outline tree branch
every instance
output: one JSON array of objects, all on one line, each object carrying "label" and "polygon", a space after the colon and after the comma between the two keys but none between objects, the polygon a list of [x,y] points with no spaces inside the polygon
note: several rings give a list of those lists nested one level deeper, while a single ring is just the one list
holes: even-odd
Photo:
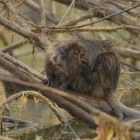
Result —
[{"label": "tree branch", "polygon": [[16,43],[12,44],[11,44],[5,47],[6,48],[1,48],[0,51],[5,53],[17,48],[22,46],[28,43],[30,41],[26,40],[23,40]]},{"label": "tree branch", "polygon": [[18,76],[20,79],[28,81],[32,81],[36,79],[37,81],[45,79],[45,77],[38,72],[33,69],[32,69],[23,63],[7,54],[0,52],[0,65],[4,67],[7,70],[16,76]]},{"label": "tree branch", "polygon": [[30,31],[30,30],[27,25],[18,14],[15,7],[13,5],[10,0],[4,0],[4,3],[8,8],[11,13],[12,16],[15,21],[15,23],[17,23],[21,26],[25,28],[25,29]]},{"label": "tree branch", "polygon": [[42,47],[42,43],[39,38],[36,34],[28,30],[26,30],[18,25],[13,23],[6,19],[1,16],[0,17],[0,24],[17,33],[23,36],[23,37],[28,38],[28,39],[33,41],[33,44],[34,42],[36,46],[42,49],[45,49]]},{"label": "tree branch", "polygon": [[122,57],[128,57],[133,59],[140,60],[140,51],[136,50],[134,50],[127,48],[117,48],[117,50]]},{"label": "tree branch", "polygon": [[[86,26],[92,25],[96,23],[98,23],[107,19],[108,20],[110,20],[118,24],[134,25],[134,26],[138,24],[133,20],[130,19],[132,18],[125,16],[127,15],[121,14],[123,13],[140,6],[140,3],[138,3],[132,6],[133,7],[128,7],[125,9],[118,11],[115,9],[110,8],[109,5],[105,4],[108,2],[104,2],[100,1],[99,2],[88,0],[79,0],[81,1],[76,1],[75,6],[78,8],[85,10],[89,10],[93,13],[89,16],[86,16],[86,19],[88,19],[93,17],[102,18],[95,21],[88,23],[77,26],[68,27],[71,28],[78,28]],[[55,0],[56,1],[67,5],[71,5],[70,4],[72,0]],[[133,30],[129,29],[130,31],[134,33],[138,33],[137,30]],[[76,23],[72,24],[73,25],[81,21],[82,20],[77,20]]]},{"label": "tree branch", "polygon": [[[24,1],[27,6],[31,8],[40,12],[40,8],[39,5],[34,2],[35,1],[30,0],[26,0]],[[49,20],[55,24],[59,23],[58,22],[58,19],[54,18],[56,16],[51,15],[53,14],[51,13],[45,9],[45,17]]]}]

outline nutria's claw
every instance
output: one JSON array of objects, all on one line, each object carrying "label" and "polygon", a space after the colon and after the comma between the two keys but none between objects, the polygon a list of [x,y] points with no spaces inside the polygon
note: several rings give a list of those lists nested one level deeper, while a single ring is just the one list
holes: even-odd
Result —
[{"label": "nutria's claw", "polygon": [[51,78],[48,78],[41,81],[41,82],[46,85],[48,86],[52,86],[53,84],[53,82]]}]

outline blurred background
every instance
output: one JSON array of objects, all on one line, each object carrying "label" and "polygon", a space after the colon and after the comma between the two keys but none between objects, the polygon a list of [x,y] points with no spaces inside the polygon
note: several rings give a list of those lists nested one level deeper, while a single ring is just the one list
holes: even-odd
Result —
[{"label": "blurred background", "polygon": [[[67,40],[76,37],[76,33],[80,34],[87,38],[98,40],[109,40],[115,49],[119,52],[121,61],[121,74],[119,79],[119,83],[117,88],[115,96],[125,104],[136,109],[140,110],[140,23],[140,10],[139,1],[129,0],[115,0],[117,1],[109,0],[104,1],[100,0],[91,1],[93,0],[83,0],[79,1],[73,0],[43,0],[43,6],[45,10],[45,26],[43,27],[45,31],[45,38],[40,32],[42,27],[40,6],[41,0],[11,0],[7,1],[7,4],[2,0],[0,2],[0,17],[4,18],[14,24],[18,24],[24,31],[29,30],[36,34],[43,43],[43,47],[45,48],[49,46],[49,43],[45,40],[49,40],[52,43],[59,40]],[[44,64],[45,50],[46,49],[42,50],[33,43],[33,41],[9,28],[0,20],[0,51],[5,52],[41,73],[44,74]],[[41,127],[52,126],[53,123],[57,125],[59,121],[54,116],[52,117],[53,112],[46,106],[42,104],[38,105],[31,101],[24,106],[20,101],[11,103],[12,114],[17,117],[18,115],[21,118],[40,122]],[[118,12],[123,10],[127,11],[119,14],[113,15],[109,17],[104,19],[103,18],[107,16]],[[21,44],[14,48],[5,50],[7,48],[16,44]],[[135,6],[135,7],[128,11],[125,9]],[[24,111],[23,115],[19,114]],[[13,15],[15,11],[17,15]],[[67,27],[71,27],[68,30]],[[46,123],[46,117],[48,121]],[[103,19],[101,22],[100,19]],[[99,21],[96,23],[94,22]],[[39,117],[44,116],[41,118]]]}]

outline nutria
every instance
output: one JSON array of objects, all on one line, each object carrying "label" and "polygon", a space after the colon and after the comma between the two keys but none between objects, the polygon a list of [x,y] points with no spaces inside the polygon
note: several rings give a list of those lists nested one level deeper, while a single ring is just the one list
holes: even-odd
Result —
[{"label": "nutria", "polygon": [[70,90],[79,92],[83,92],[91,95],[107,99],[113,107],[118,112],[119,109],[114,107],[116,106],[112,102],[112,94],[115,90],[117,86],[118,80],[120,73],[120,62],[118,54],[115,52],[112,46],[108,41],[81,39],[79,39],[75,40],[61,41],[54,44],[47,49],[45,64],[45,69],[47,77],[47,79],[43,80],[43,83],[47,84],[48,86],[52,86],[61,89],[66,90]]}]

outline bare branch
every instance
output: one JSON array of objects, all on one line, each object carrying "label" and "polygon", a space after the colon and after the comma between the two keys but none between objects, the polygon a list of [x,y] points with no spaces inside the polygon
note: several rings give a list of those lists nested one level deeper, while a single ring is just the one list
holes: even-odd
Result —
[{"label": "bare branch", "polygon": [[123,10],[121,10],[119,11],[106,16],[96,21],[92,22],[88,24],[84,24],[77,27],[81,27],[95,24],[96,23],[98,23],[102,21],[113,17],[117,15],[119,15],[125,12],[140,6],[140,3],[139,3],[137,4],[136,4],[131,7],[127,8]]},{"label": "bare branch", "polygon": [[45,29],[46,21],[45,16],[45,12],[43,0],[39,0],[40,11],[41,19],[41,25],[42,33],[45,34]]},{"label": "bare branch", "polygon": [[0,29],[0,38],[4,45],[8,45],[8,41],[5,35],[4,34],[4,30],[2,29]]},{"label": "bare branch", "polygon": [[35,78],[34,81],[37,77],[38,81],[39,79],[41,80],[45,78],[45,77],[38,72],[37,72],[33,69],[32,69],[23,63],[16,59],[12,57],[7,54],[0,52],[0,65],[4,67],[4,68],[10,72],[11,72],[17,76],[19,76],[21,79],[29,81],[33,81],[33,77]]},{"label": "bare branch", "polygon": [[40,11],[41,19],[41,23],[40,21],[41,25],[41,33],[42,43],[43,41],[45,45],[46,44],[47,46],[47,44],[51,44],[48,39],[46,35],[45,29],[46,21],[45,14],[45,10],[43,0],[39,0]]},{"label": "bare branch", "polygon": [[122,48],[118,48],[117,50],[121,56],[125,57],[129,57],[133,59],[140,60],[140,51],[136,50],[129,49],[125,48],[124,49]]},{"label": "bare branch", "polygon": [[76,31],[81,32],[116,32],[118,30],[124,29],[128,29],[137,30],[137,32],[140,32],[140,27],[139,26],[125,25],[119,25],[121,26],[112,27],[106,26],[108,27],[97,27],[85,28],[87,27],[81,28],[71,28],[67,27],[69,28],[65,27],[60,28],[62,27],[55,27],[57,28],[50,27],[50,29],[46,32],[52,32],[53,34],[53,32],[57,33],[74,32]]},{"label": "bare branch", "polygon": [[[128,17],[121,13],[127,12],[135,8],[140,6],[140,3],[139,2],[131,7],[129,7],[125,9],[118,11],[109,7],[106,4],[105,6],[105,2],[98,2],[86,0],[82,0],[80,1],[76,1],[75,5],[78,9],[79,8],[86,10],[90,10],[94,13],[90,15],[92,16],[87,17],[89,16],[86,17],[86,19],[93,17],[95,17],[102,18],[95,21],[88,23],[77,26],[68,27],[71,29],[72,28],[78,28],[86,26],[92,25],[96,23],[98,23],[105,20],[111,20],[118,24],[123,24],[134,25],[134,26],[138,23],[133,20],[130,20],[132,19]],[[67,1],[61,0],[54,0],[64,4],[68,5],[70,4],[72,0],[65,0]],[[130,32],[137,33],[137,30],[133,31],[135,30],[133,30]],[[77,19],[76,23],[80,22],[80,20],[78,21]]]},{"label": "bare branch", "polygon": [[5,47],[6,48],[1,48],[0,51],[5,52],[5,53],[17,48],[22,46],[28,43],[30,41],[26,40],[23,40],[16,43],[12,44],[11,44]]},{"label": "bare branch", "polygon": [[140,71],[140,69],[137,68],[131,65],[121,61],[121,64],[130,68],[136,71]]},{"label": "bare branch", "polygon": [[64,19],[67,15],[71,9],[74,4],[75,4],[75,0],[72,0],[71,4],[70,5],[66,11],[61,19],[57,25],[57,27],[61,26],[61,22],[62,23]]},{"label": "bare branch", "polygon": [[[119,8],[122,9],[122,10],[127,8],[127,5],[124,4],[117,1],[109,1],[109,4],[110,2],[113,6],[114,5]],[[132,11],[127,11],[130,15],[135,16],[137,13],[138,12],[134,9],[130,10]]]},{"label": "bare branch", "polygon": [[7,6],[11,13],[11,14],[15,21],[17,23],[21,26],[25,28],[25,29],[30,31],[30,30],[27,25],[18,14],[18,11],[17,13],[16,9],[11,2],[11,0],[4,0],[5,5]]},{"label": "bare branch", "polygon": [[30,39],[28,40],[33,40],[34,42],[37,46],[37,47],[41,47],[39,48],[44,49],[42,46],[42,44],[38,36],[34,33],[30,31],[26,30],[18,25],[13,23],[6,19],[1,16],[0,17],[0,24],[17,33],[25,37],[26,38]]},{"label": "bare branch", "polygon": [[61,122],[64,122],[63,117],[61,115],[56,109],[51,101],[47,98],[38,92],[34,91],[31,91],[27,90],[29,91],[24,91],[17,93],[16,93],[13,95],[7,98],[7,99],[0,103],[0,108],[5,108],[5,105],[16,99],[20,98],[22,96],[30,96],[28,95],[39,98],[40,99],[44,102],[50,107]]},{"label": "bare branch", "polygon": [[[39,5],[34,2],[35,1],[29,0],[25,0],[25,4],[29,7],[40,12],[40,8]],[[49,20],[55,24],[58,23],[58,19],[54,18],[56,16],[52,16],[52,13],[49,13],[45,8],[45,17]]]},{"label": "bare branch", "polygon": [[[64,115],[63,117],[59,111],[59,108],[55,106],[54,105],[51,101],[40,93],[35,91],[31,91],[27,90],[29,91],[24,91],[16,93],[13,95],[12,95],[9,97],[4,101],[0,103],[0,108],[3,110],[5,108],[6,104],[10,103],[12,101],[21,97],[22,96],[31,96],[36,97],[40,99],[42,100],[40,101],[42,101],[48,105],[57,117],[63,124],[68,125],[71,130],[73,131],[73,130],[69,124],[69,122],[65,119]],[[78,138],[79,138],[77,134],[74,132],[75,136]]]}]

